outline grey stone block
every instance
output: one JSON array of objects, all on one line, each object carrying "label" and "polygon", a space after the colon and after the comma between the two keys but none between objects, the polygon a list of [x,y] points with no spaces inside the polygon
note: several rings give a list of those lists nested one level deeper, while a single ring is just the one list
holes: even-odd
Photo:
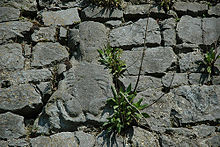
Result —
[{"label": "grey stone block", "polygon": [[172,46],[176,45],[176,30],[175,32],[176,24],[176,20],[174,18],[170,18],[165,20],[162,22],[162,27],[163,33],[162,31],[164,43],[165,46]]},{"label": "grey stone block", "polygon": [[[157,47],[155,48],[147,48],[145,54],[144,60],[143,63],[142,74],[147,73],[164,73],[167,69],[171,67],[172,63],[175,63],[177,59],[177,58],[171,47]],[[126,70],[125,74],[132,75],[137,75],[139,70],[141,57],[142,52],[142,48],[140,48],[136,49],[141,51],[124,51],[122,55],[122,61],[123,59],[126,63],[128,67],[127,72]]]},{"label": "grey stone block", "polygon": [[82,10],[82,12],[83,16],[87,19],[94,19],[103,21],[106,20],[117,19],[121,19],[123,16],[123,11],[118,9],[113,9],[109,8],[99,7],[92,5],[89,6]]},{"label": "grey stone block", "polygon": [[218,5],[213,6],[212,5],[208,11],[208,14],[211,15],[220,16],[220,3],[216,4]]},{"label": "grey stone block", "polygon": [[0,112],[9,111],[10,111],[21,114],[21,115],[28,116],[32,115],[34,113],[38,112],[40,108],[42,105],[41,97],[39,93],[37,93],[34,87],[28,84],[23,84],[25,85],[16,86],[12,86],[8,88],[1,89],[0,94]]},{"label": "grey stone block", "polygon": [[[110,38],[110,45],[113,47],[117,47],[130,46],[134,45],[135,46],[139,46],[144,44],[144,36],[146,28],[147,21],[147,17],[146,19],[141,19],[134,23],[130,25],[124,26],[117,28],[111,30],[110,33],[109,40]],[[149,18],[147,31],[146,42],[147,44],[154,45],[160,45],[161,41],[161,38],[159,26],[157,23],[153,18]]]},{"label": "grey stone block", "polygon": [[63,60],[68,59],[69,54],[64,46],[63,46],[56,42],[57,43],[45,42],[41,42],[37,43],[33,48],[33,53],[32,51],[33,56],[31,66],[35,67],[39,67],[44,66],[51,65],[52,63],[59,62]]},{"label": "grey stone block", "polygon": [[10,21],[14,20],[18,20],[18,19],[20,15],[20,11],[17,9],[10,7],[0,7],[0,22]]},{"label": "grey stone block", "polygon": [[36,0],[1,0],[0,2],[0,6],[3,7],[10,6],[18,9],[27,11],[32,12],[36,12],[37,10],[37,4]]},{"label": "grey stone block", "polygon": [[34,42],[35,42],[45,41],[43,42],[48,41],[46,42],[50,41],[55,42],[56,40],[56,28],[54,27],[40,27],[39,30],[35,30],[34,32],[31,36],[31,37]]},{"label": "grey stone block", "polygon": [[0,53],[0,69],[3,70],[5,69],[10,70],[22,69],[24,66],[24,58],[22,54],[22,48],[20,44],[14,43],[12,44],[1,45],[0,48],[1,52]]},{"label": "grey stone block", "polygon": [[166,75],[162,77],[162,82],[165,87],[171,87],[169,88],[177,87],[183,85],[187,85],[188,83],[188,77],[186,73],[167,73]]},{"label": "grey stone block", "polygon": [[0,138],[3,139],[8,139],[24,137],[26,134],[26,132],[24,122],[24,117],[14,114],[10,112],[5,113],[1,114],[0,115]]},{"label": "grey stone block", "polygon": [[79,16],[77,8],[71,8],[69,9],[57,11],[46,11],[41,13],[40,16],[42,16],[42,20],[44,24],[44,25],[48,26],[53,25],[71,25],[76,24],[80,22],[81,22],[81,20]]},{"label": "grey stone block", "polygon": [[177,34],[180,40],[183,42],[195,44],[201,44],[203,43],[202,38],[202,23],[201,19],[197,18],[193,18],[190,16],[185,15],[184,17],[183,15],[177,25]]}]

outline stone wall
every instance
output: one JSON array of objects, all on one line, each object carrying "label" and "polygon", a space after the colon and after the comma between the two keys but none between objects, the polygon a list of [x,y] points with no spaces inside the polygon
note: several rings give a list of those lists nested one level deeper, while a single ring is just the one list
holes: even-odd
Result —
[{"label": "stone wall", "polygon": [[[215,63],[216,71],[211,82],[205,71],[204,55],[218,39],[220,35],[220,3],[216,0],[215,4],[204,1],[178,1],[173,4],[170,11],[166,12],[157,5],[148,4],[146,0],[133,0],[123,3],[123,9],[108,9],[91,5],[87,1],[77,0],[0,0],[0,146],[31,146],[35,147],[48,146],[79,146],[83,147],[116,146],[130,146],[157,147],[178,146],[182,147],[189,146],[216,147],[220,145],[220,60]],[[108,43],[113,47],[118,47],[124,50],[122,57],[126,62],[128,68],[125,73],[125,77],[120,79],[126,87],[130,82],[134,86],[137,78],[142,52],[144,45],[145,33],[147,31],[145,56],[143,62],[143,68],[137,90],[139,96],[144,98],[144,102],[149,104],[162,97],[157,103],[145,110],[151,117],[147,121],[142,121],[142,127],[135,126],[130,130],[127,138],[117,137],[109,139],[101,129],[101,125],[112,111],[105,106],[106,99],[111,96],[112,77],[106,69],[98,63],[98,54],[97,49],[104,48]],[[145,128],[147,124],[152,128],[150,130]],[[148,26],[146,31],[146,22]],[[220,53],[220,47],[217,48]]]}]

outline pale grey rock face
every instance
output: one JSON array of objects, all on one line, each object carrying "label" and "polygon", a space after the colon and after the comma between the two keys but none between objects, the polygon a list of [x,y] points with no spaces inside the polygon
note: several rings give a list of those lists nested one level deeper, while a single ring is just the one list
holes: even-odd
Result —
[{"label": "pale grey rock face", "polygon": [[36,0],[1,0],[0,2],[0,6],[3,7],[5,6],[9,6],[22,10],[33,12],[37,11],[37,4]]},{"label": "pale grey rock face", "polygon": [[0,115],[0,139],[8,139],[24,137],[26,134],[26,132],[24,122],[24,118],[21,116],[14,114],[10,112],[5,113],[1,114]]},{"label": "pale grey rock face", "polygon": [[208,9],[208,5],[206,4],[199,3],[193,2],[195,3],[185,2],[175,2],[173,6],[174,10],[178,13],[183,14],[198,15],[204,14]]},{"label": "pale grey rock face", "polygon": [[202,85],[207,83],[209,80],[209,75],[205,73],[190,73],[189,76],[189,83],[193,85],[197,85],[202,84]]},{"label": "pale grey rock face", "polygon": [[171,19],[167,19],[162,22],[162,28],[164,31],[162,33],[165,47],[166,46],[172,46],[176,45],[176,30],[175,32],[176,24],[176,20],[173,18],[169,18]]},{"label": "pale grey rock face", "polygon": [[93,5],[91,5],[82,10],[83,17],[85,17],[87,19],[92,19],[104,21],[105,20],[117,19],[121,19],[123,16],[123,11],[118,9],[111,9],[102,7],[98,7]]},{"label": "pale grey rock face", "polygon": [[[154,48],[148,48],[146,51],[144,59],[143,64],[144,65],[142,69],[143,73],[164,73],[170,66],[171,68],[172,63],[176,62],[177,59],[176,56],[171,47],[158,47]],[[122,55],[122,61],[123,59],[126,63],[128,67],[127,72],[126,70],[125,74],[133,75],[137,75],[139,70],[140,63],[142,51],[141,52],[142,48],[136,49],[141,51],[124,51]]]},{"label": "pale grey rock face", "polygon": [[[130,25],[124,26],[117,28],[111,30],[110,33],[109,40],[110,38],[110,45],[113,47],[119,47],[135,45],[133,46],[139,46],[144,44],[144,36],[146,28],[147,19],[141,19],[136,22]],[[147,34],[146,38],[146,42],[147,44],[156,45],[160,45],[161,41],[160,31],[159,30],[159,26],[156,21],[152,18],[149,18],[148,23]]]},{"label": "pale grey rock face", "polygon": [[32,33],[31,37],[34,42],[46,41],[50,41],[55,42],[56,38],[55,40],[56,32],[56,28],[54,27],[40,27],[39,30],[35,30],[33,34]]},{"label": "pale grey rock face", "polygon": [[63,132],[52,135],[48,137],[44,136],[41,136],[31,139],[31,146],[34,147],[41,147],[43,143],[45,147],[46,146],[50,146],[48,147],[56,146],[73,147],[77,146],[84,147],[93,147],[95,143],[95,138],[94,136],[87,133],[85,133],[81,131],[77,131],[75,132]]},{"label": "pale grey rock face", "polygon": [[26,116],[32,115],[34,113],[38,112],[41,106],[42,106],[42,102],[40,94],[36,92],[35,88],[32,86],[28,84],[22,84],[24,85],[15,86],[11,86],[7,88],[1,88],[0,95],[0,112],[10,111]]},{"label": "pale grey rock face", "polygon": [[108,38],[108,31],[106,27],[102,24],[97,22],[90,21],[87,21],[80,23],[79,28],[80,48],[80,52],[83,60],[90,62],[94,61],[96,59],[97,62],[98,54],[97,50],[100,49],[104,48],[107,44]]},{"label": "pale grey rock face", "polygon": [[63,46],[56,42],[57,43],[47,42],[41,42],[37,43],[33,48],[33,53],[32,51],[33,56],[31,66],[36,67],[46,66],[63,60],[68,59],[69,54],[64,46]]},{"label": "pale grey rock face", "polygon": [[31,22],[25,21],[9,21],[11,22],[6,22],[0,23],[0,44],[5,43],[10,41],[10,39],[16,39],[14,38],[19,37],[23,38],[24,37],[22,33],[30,31],[31,27],[32,29],[33,24]]},{"label": "pale grey rock face", "polygon": [[177,25],[177,34],[180,40],[183,42],[195,44],[201,44],[203,43],[202,38],[202,24],[201,19],[197,18],[194,18],[190,16],[186,15],[184,17],[183,15]]},{"label": "pale grey rock face", "polygon": [[201,72],[205,70],[203,61],[204,57],[202,56],[200,52],[189,52],[191,53],[184,54],[180,54],[179,64],[180,68],[180,71],[183,72],[188,72],[186,71],[193,72]]},{"label": "pale grey rock face", "polygon": [[208,14],[211,15],[220,16],[220,3],[218,3],[217,5],[210,7],[209,11],[208,9]]},{"label": "pale grey rock face", "polygon": [[20,15],[20,11],[17,9],[10,7],[0,7],[0,22],[12,21],[13,20],[18,20],[18,19]]},{"label": "pale grey rock face", "polygon": [[220,34],[220,18],[216,18],[212,17],[210,18],[203,18],[203,28],[204,34],[203,32],[204,40],[204,44],[207,45],[211,45],[211,44],[216,42],[219,38]]},{"label": "pale grey rock face", "polygon": [[169,88],[177,87],[183,85],[187,85],[188,83],[188,77],[187,73],[167,73],[166,75],[162,77],[162,82],[165,87],[171,87]]},{"label": "pale grey rock face", "polygon": [[209,126],[202,124],[204,125],[200,125],[192,127],[193,129],[194,130],[198,133],[196,135],[201,138],[203,138],[213,135],[211,134],[215,134],[215,127],[213,126]]},{"label": "pale grey rock face", "polygon": [[[111,82],[111,77],[108,72],[103,69],[104,67],[99,65],[88,63],[84,63],[79,63],[72,68],[64,74],[64,79],[60,83],[58,89],[52,96],[46,106],[38,121],[35,122],[35,127],[36,125],[38,133],[46,132],[50,129],[56,132],[57,130],[64,131],[69,129],[71,130],[83,123],[87,121],[94,121],[98,123],[106,120],[106,114],[102,114],[105,104],[107,98],[111,97],[111,88],[110,90]],[[41,125],[44,122],[48,122],[48,124]]]},{"label": "pale grey rock face", "polygon": [[[140,76],[140,78],[137,89],[138,92],[143,91],[149,88],[158,88],[162,87],[162,84],[160,79],[158,78],[153,77],[149,76]],[[119,79],[124,85],[127,88],[129,85],[130,83],[133,89],[134,88],[136,83],[137,77],[138,76],[126,76],[124,77]]]},{"label": "pale grey rock face", "polygon": [[183,86],[178,88],[174,90],[174,99],[173,99],[175,104],[173,108],[176,112],[177,113],[173,115],[177,117],[178,117],[178,121],[181,123],[193,123],[205,121],[215,121],[219,119],[220,115],[219,116],[220,110],[219,105],[220,99],[219,95],[217,95],[215,91],[218,90],[213,86],[200,86],[202,87],[195,85],[191,86]]},{"label": "pale grey rock face", "polygon": [[12,44],[1,45],[0,48],[1,52],[0,53],[0,70],[11,70],[22,69],[24,66],[24,58],[22,54],[22,49],[21,45],[16,43],[12,43]]},{"label": "pale grey rock face", "polygon": [[71,8],[69,9],[57,11],[49,11],[43,12],[39,15],[42,17],[42,22],[43,20],[44,25],[48,26],[53,25],[71,25],[76,24],[80,22],[81,22],[81,20],[79,16],[77,8]]},{"label": "pale grey rock face", "polygon": [[109,20],[111,21],[107,21],[105,24],[110,27],[112,28],[119,27],[122,23],[122,21],[118,20]]},{"label": "pale grey rock face", "polygon": [[[48,81],[52,79],[52,73],[47,69],[34,69],[30,70],[26,70],[13,72],[10,73],[0,74],[0,76],[4,77],[2,79],[2,81],[10,81],[10,83],[14,85],[18,84],[22,84],[32,82],[41,82]],[[1,79],[0,82],[1,84]]]}]

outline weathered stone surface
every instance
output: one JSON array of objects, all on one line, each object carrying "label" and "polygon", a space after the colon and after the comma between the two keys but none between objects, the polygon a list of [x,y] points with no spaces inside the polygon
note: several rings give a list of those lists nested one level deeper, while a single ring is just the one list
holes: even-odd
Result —
[{"label": "weathered stone surface", "polygon": [[37,11],[37,4],[36,0],[2,0],[0,1],[0,5],[1,7],[8,6],[9,6],[20,9],[21,10],[30,11],[34,12],[32,11]]},{"label": "weathered stone surface", "polygon": [[183,43],[175,45],[174,50],[175,48],[176,53],[180,54],[183,53],[188,53],[194,51],[198,51],[200,49],[199,45],[195,44],[186,43]]},{"label": "weathered stone surface", "polygon": [[171,46],[176,45],[176,30],[175,32],[176,24],[176,20],[173,18],[169,18],[171,19],[167,19],[162,22],[162,28],[163,32],[162,33],[165,47],[166,46]]},{"label": "weathered stone surface", "polygon": [[220,85],[220,76],[213,76],[212,84],[213,83],[215,85]]},{"label": "weathered stone surface", "polygon": [[147,124],[154,130],[160,130],[160,128],[166,127],[170,127],[172,126],[172,122],[170,118],[171,111],[172,109],[173,103],[172,98],[173,100],[173,94],[171,93],[165,94],[160,90],[162,89],[157,89],[151,88],[153,89],[148,89],[142,92],[138,93],[137,99],[138,98],[143,98],[143,104],[151,104],[156,101],[159,97],[161,99],[156,103],[150,107],[147,108],[142,111],[145,112],[151,116],[148,118],[147,119],[147,123],[144,119],[141,123],[142,125],[146,125]]},{"label": "weathered stone surface", "polygon": [[[3,74],[1,75],[0,73],[0,76],[4,77],[3,81],[10,81],[10,83],[14,85],[18,84],[22,84],[32,82],[41,82],[50,80],[52,77],[52,73],[47,69],[34,69],[30,70],[26,70],[9,73]],[[0,82],[1,84],[1,79]]]},{"label": "weathered stone surface", "polygon": [[[54,93],[45,107],[44,111],[41,115],[38,121],[35,122],[35,126],[37,127],[37,131],[40,133],[49,131],[49,129],[56,132],[58,131],[72,130],[76,127],[82,125],[83,122],[89,121],[102,122],[106,120],[106,113],[102,114],[105,103],[107,98],[111,96],[111,91],[110,87],[111,83],[111,77],[108,72],[103,69],[104,67],[99,65],[88,63],[78,63],[73,66],[70,70],[64,73],[64,79],[59,84],[58,90]],[[44,124],[42,123],[47,122]]]},{"label": "weathered stone surface", "polygon": [[201,53],[197,52],[189,52],[191,53],[184,54],[180,54],[179,64],[180,68],[180,71],[183,72],[201,72],[205,70],[203,60],[203,55],[202,57]]},{"label": "weathered stone surface", "polygon": [[198,15],[204,14],[208,9],[208,5],[206,4],[199,3],[193,2],[195,3],[185,2],[175,2],[173,6],[174,10],[179,13],[182,14]]},{"label": "weathered stone surface", "polygon": [[188,75],[185,73],[167,73],[166,75],[162,77],[162,82],[165,87],[171,87],[169,88],[177,87],[183,85],[187,85],[188,83]]},{"label": "weathered stone surface", "polygon": [[72,25],[80,22],[81,20],[79,16],[77,8],[71,8],[71,9],[56,11],[50,11],[42,12],[40,15],[42,16],[42,20],[44,24],[44,25],[48,26],[53,25]]},{"label": "weathered stone surface", "polygon": [[22,116],[16,115],[10,112],[5,113],[1,114],[0,115],[0,139],[8,139],[17,138],[25,136],[26,132],[24,124],[24,118]]},{"label": "weathered stone surface", "polygon": [[159,146],[159,142],[155,134],[151,132],[150,132],[138,127],[133,127],[133,131],[131,132],[132,136],[130,139],[131,139],[132,145],[130,146],[150,147],[155,147]]},{"label": "weathered stone surface", "polygon": [[[37,86],[41,93],[43,97],[46,95],[51,95],[52,93],[52,86],[51,82],[41,82],[41,83],[37,85]],[[44,99],[43,100],[44,102]]]},{"label": "weathered stone surface", "polygon": [[209,11],[208,9],[208,14],[211,15],[220,16],[220,3],[218,3],[217,5],[210,7]]},{"label": "weathered stone surface", "polygon": [[24,37],[22,33],[30,31],[30,30],[33,25],[31,22],[23,21],[9,21],[11,22],[6,22],[0,23],[0,44],[5,43],[10,41],[10,39],[16,39],[14,38],[19,37],[23,38]]},{"label": "weathered stone surface", "polygon": [[90,21],[86,21],[82,23],[80,23],[79,28],[80,46],[80,52],[83,60],[91,62],[92,61],[97,60],[98,56],[97,48],[98,49],[104,48],[107,44],[108,38],[108,31],[106,27],[102,24],[97,22]]},{"label": "weathered stone surface", "polygon": [[196,135],[201,138],[204,138],[210,136],[215,133],[215,127],[213,126],[201,125],[197,125],[199,126],[194,126],[192,127],[194,131],[195,130],[197,132]]},{"label": "weathered stone surface", "polygon": [[26,57],[30,57],[32,53],[31,52],[32,48],[31,45],[23,44],[22,45],[24,52],[24,56]]},{"label": "weathered stone surface", "polygon": [[210,80],[209,77],[209,75],[204,73],[190,73],[189,76],[189,83],[194,85],[205,84]]},{"label": "weathered stone surface", "polygon": [[35,30],[33,34],[32,33],[31,37],[34,42],[45,41],[50,41],[55,42],[56,38],[55,40],[56,32],[56,28],[54,27],[40,27],[39,30]]},{"label": "weathered stone surface", "polygon": [[123,16],[123,11],[118,9],[111,9],[102,7],[98,7],[93,5],[91,5],[82,10],[82,12],[83,16],[87,19],[105,20],[116,19],[121,19]]},{"label": "weathered stone surface", "polygon": [[106,25],[111,27],[112,28],[119,27],[122,23],[122,21],[118,20],[112,20],[108,21],[105,23]]},{"label": "weathered stone surface", "polygon": [[60,27],[59,36],[61,38],[66,38],[67,37],[67,33],[68,33],[66,28],[62,27]]},{"label": "weathered stone surface", "polygon": [[20,44],[14,43],[13,44],[9,44],[3,45],[0,46],[0,70],[4,69],[11,70],[22,69],[24,66],[24,57],[22,55],[22,48]]},{"label": "weathered stone surface", "polygon": [[[140,76],[140,78],[137,89],[138,93],[139,91],[143,91],[149,88],[158,88],[162,87],[162,84],[160,79],[158,78],[147,76]],[[120,78],[120,81],[125,85],[123,86],[128,87],[131,82],[132,87],[133,89],[136,83],[137,77],[138,76],[126,76],[122,78]]]},{"label": "weathered stone surface", "polygon": [[[172,64],[173,63],[177,61],[176,56],[171,47],[159,47],[155,48],[148,48],[146,51],[144,59],[143,64],[144,65],[142,69],[143,73],[164,73]],[[141,51],[124,51],[122,55],[122,61],[123,59],[126,63],[128,67],[126,74],[133,75],[137,75],[139,70],[140,63],[142,51],[141,52],[142,48],[135,49]]]},{"label": "weathered stone surface", "polygon": [[49,65],[53,63],[61,61],[67,59],[69,55],[65,47],[59,44],[59,43],[44,42],[41,42],[37,43],[33,48],[33,53],[32,51],[33,57],[31,65],[32,66],[36,67]]},{"label": "weathered stone surface", "polygon": [[210,138],[205,141],[208,146],[216,147],[220,146],[220,135],[215,135],[217,136],[214,136]]},{"label": "weathered stone surface", "polygon": [[184,17],[183,15],[177,25],[177,34],[179,38],[182,42],[198,44],[202,44],[202,24],[201,19],[197,18],[194,18],[190,16],[185,15]]},{"label": "weathered stone surface", "polygon": [[0,22],[2,22],[14,20],[18,20],[19,16],[20,16],[20,11],[17,9],[10,7],[0,7]]},{"label": "weathered stone surface", "polygon": [[29,147],[29,143],[23,138],[21,139],[12,139],[8,141],[8,146],[19,147]]},{"label": "weathered stone surface", "polygon": [[75,137],[78,142],[78,145],[82,147],[94,147],[95,143],[95,136],[91,135],[92,134],[85,133],[82,131],[77,131],[75,132],[74,133]]},{"label": "weathered stone surface", "polygon": [[26,116],[30,115],[39,111],[39,110],[42,105],[42,103],[40,95],[36,92],[34,87],[30,85],[26,84],[18,86],[12,86],[8,88],[2,89],[1,88],[0,95],[0,112],[8,111],[12,111],[20,114]]},{"label": "weathered stone surface", "polygon": [[[109,35],[110,41],[110,45],[113,47],[119,47],[135,45],[136,47],[137,45],[139,46],[144,44],[144,36],[146,28],[147,18],[145,19],[141,19],[134,23],[130,25],[124,26],[117,28],[114,29],[110,31],[110,37]],[[155,20],[151,18],[149,18],[147,31],[146,42],[147,44],[154,45],[160,45],[161,41],[160,31],[159,26]]]},{"label": "weathered stone surface", "polygon": [[176,117],[178,122],[179,122],[181,126],[182,123],[193,123],[205,121],[214,121],[219,119],[220,117],[220,107],[219,109],[220,98],[218,94],[216,93],[218,89],[217,89],[213,86],[205,86],[207,85],[201,86],[194,85],[190,86],[183,86],[178,88],[173,91],[175,95],[173,101],[174,99],[175,104],[173,108],[173,109],[175,113],[173,113],[174,117]]},{"label": "weathered stone surface", "polygon": [[206,45],[210,45],[219,39],[220,33],[220,27],[219,29],[220,23],[220,18],[216,18],[213,17],[209,18],[204,18],[202,22],[203,23],[202,27],[203,25],[203,29],[204,33],[203,32],[204,40],[204,44]]}]

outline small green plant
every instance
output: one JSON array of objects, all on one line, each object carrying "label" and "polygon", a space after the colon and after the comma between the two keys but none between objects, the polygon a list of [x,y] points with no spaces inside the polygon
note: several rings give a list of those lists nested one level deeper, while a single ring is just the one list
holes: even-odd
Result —
[{"label": "small green plant", "polygon": [[159,0],[160,5],[163,9],[164,8],[165,11],[169,11],[173,2],[173,0]]},{"label": "small green plant", "polygon": [[120,134],[120,133],[125,131],[126,129],[134,124],[137,124],[142,117],[147,118],[150,116],[149,115],[145,113],[142,113],[139,111],[144,109],[148,106],[147,104],[141,105],[143,99],[139,99],[139,101],[135,103],[134,100],[136,97],[136,93],[133,93],[131,90],[131,83],[126,90],[120,89],[118,93],[114,87],[112,87],[112,90],[114,97],[107,100],[107,103],[114,111],[112,116],[108,118],[108,122],[106,122],[102,125],[105,127],[107,127],[107,132],[110,133],[116,133]]},{"label": "small green plant", "polygon": [[100,57],[100,59],[98,60],[103,66],[104,64],[106,68],[108,68],[113,76],[114,79],[118,79],[121,75],[122,77],[123,72],[126,70],[126,66],[125,62],[121,60],[122,49],[118,48],[114,48],[116,49],[110,47],[110,45],[106,45],[108,46],[104,49],[100,49],[98,50]]},{"label": "small green plant", "polygon": [[99,6],[108,7],[120,7],[120,6],[122,2],[122,0],[90,0],[91,2],[92,3]]},{"label": "small green plant", "polygon": [[121,55],[123,50],[118,48],[111,48],[109,44],[105,49],[102,49],[98,50],[100,57],[99,62],[103,65],[105,65],[105,68],[108,68],[113,76],[113,78],[114,86],[112,86],[113,98],[109,98],[107,101],[108,106],[112,108],[113,108],[113,114],[109,117],[107,122],[102,125],[107,128],[107,132],[109,133],[113,133],[122,134],[120,133],[125,131],[124,130],[130,126],[131,126],[136,123],[138,123],[141,118],[146,118],[149,116],[145,113],[141,113],[140,110],[146,109],[147,105],[148,104],[142,105],[141,106],[142,99],[135,103],[134,100],[136,96],[136,91],[132,91],[131,88],[131,84],[129,85],[127,89],[124,89],[120,86],[118,78],[123,76],[124,71],[126,70],[126,66],[125,62],[121,60]]},{"label": "small green plant", "polygon": [[220,54],[217,54],[217,49],[211,48],[212,49],[208,51],[205,55],[205,59],[204,59],[206,66],[206,70],[209,75],[212,75],[214,72],[214,65],[218,58],[219,59],[220,58]]}]

